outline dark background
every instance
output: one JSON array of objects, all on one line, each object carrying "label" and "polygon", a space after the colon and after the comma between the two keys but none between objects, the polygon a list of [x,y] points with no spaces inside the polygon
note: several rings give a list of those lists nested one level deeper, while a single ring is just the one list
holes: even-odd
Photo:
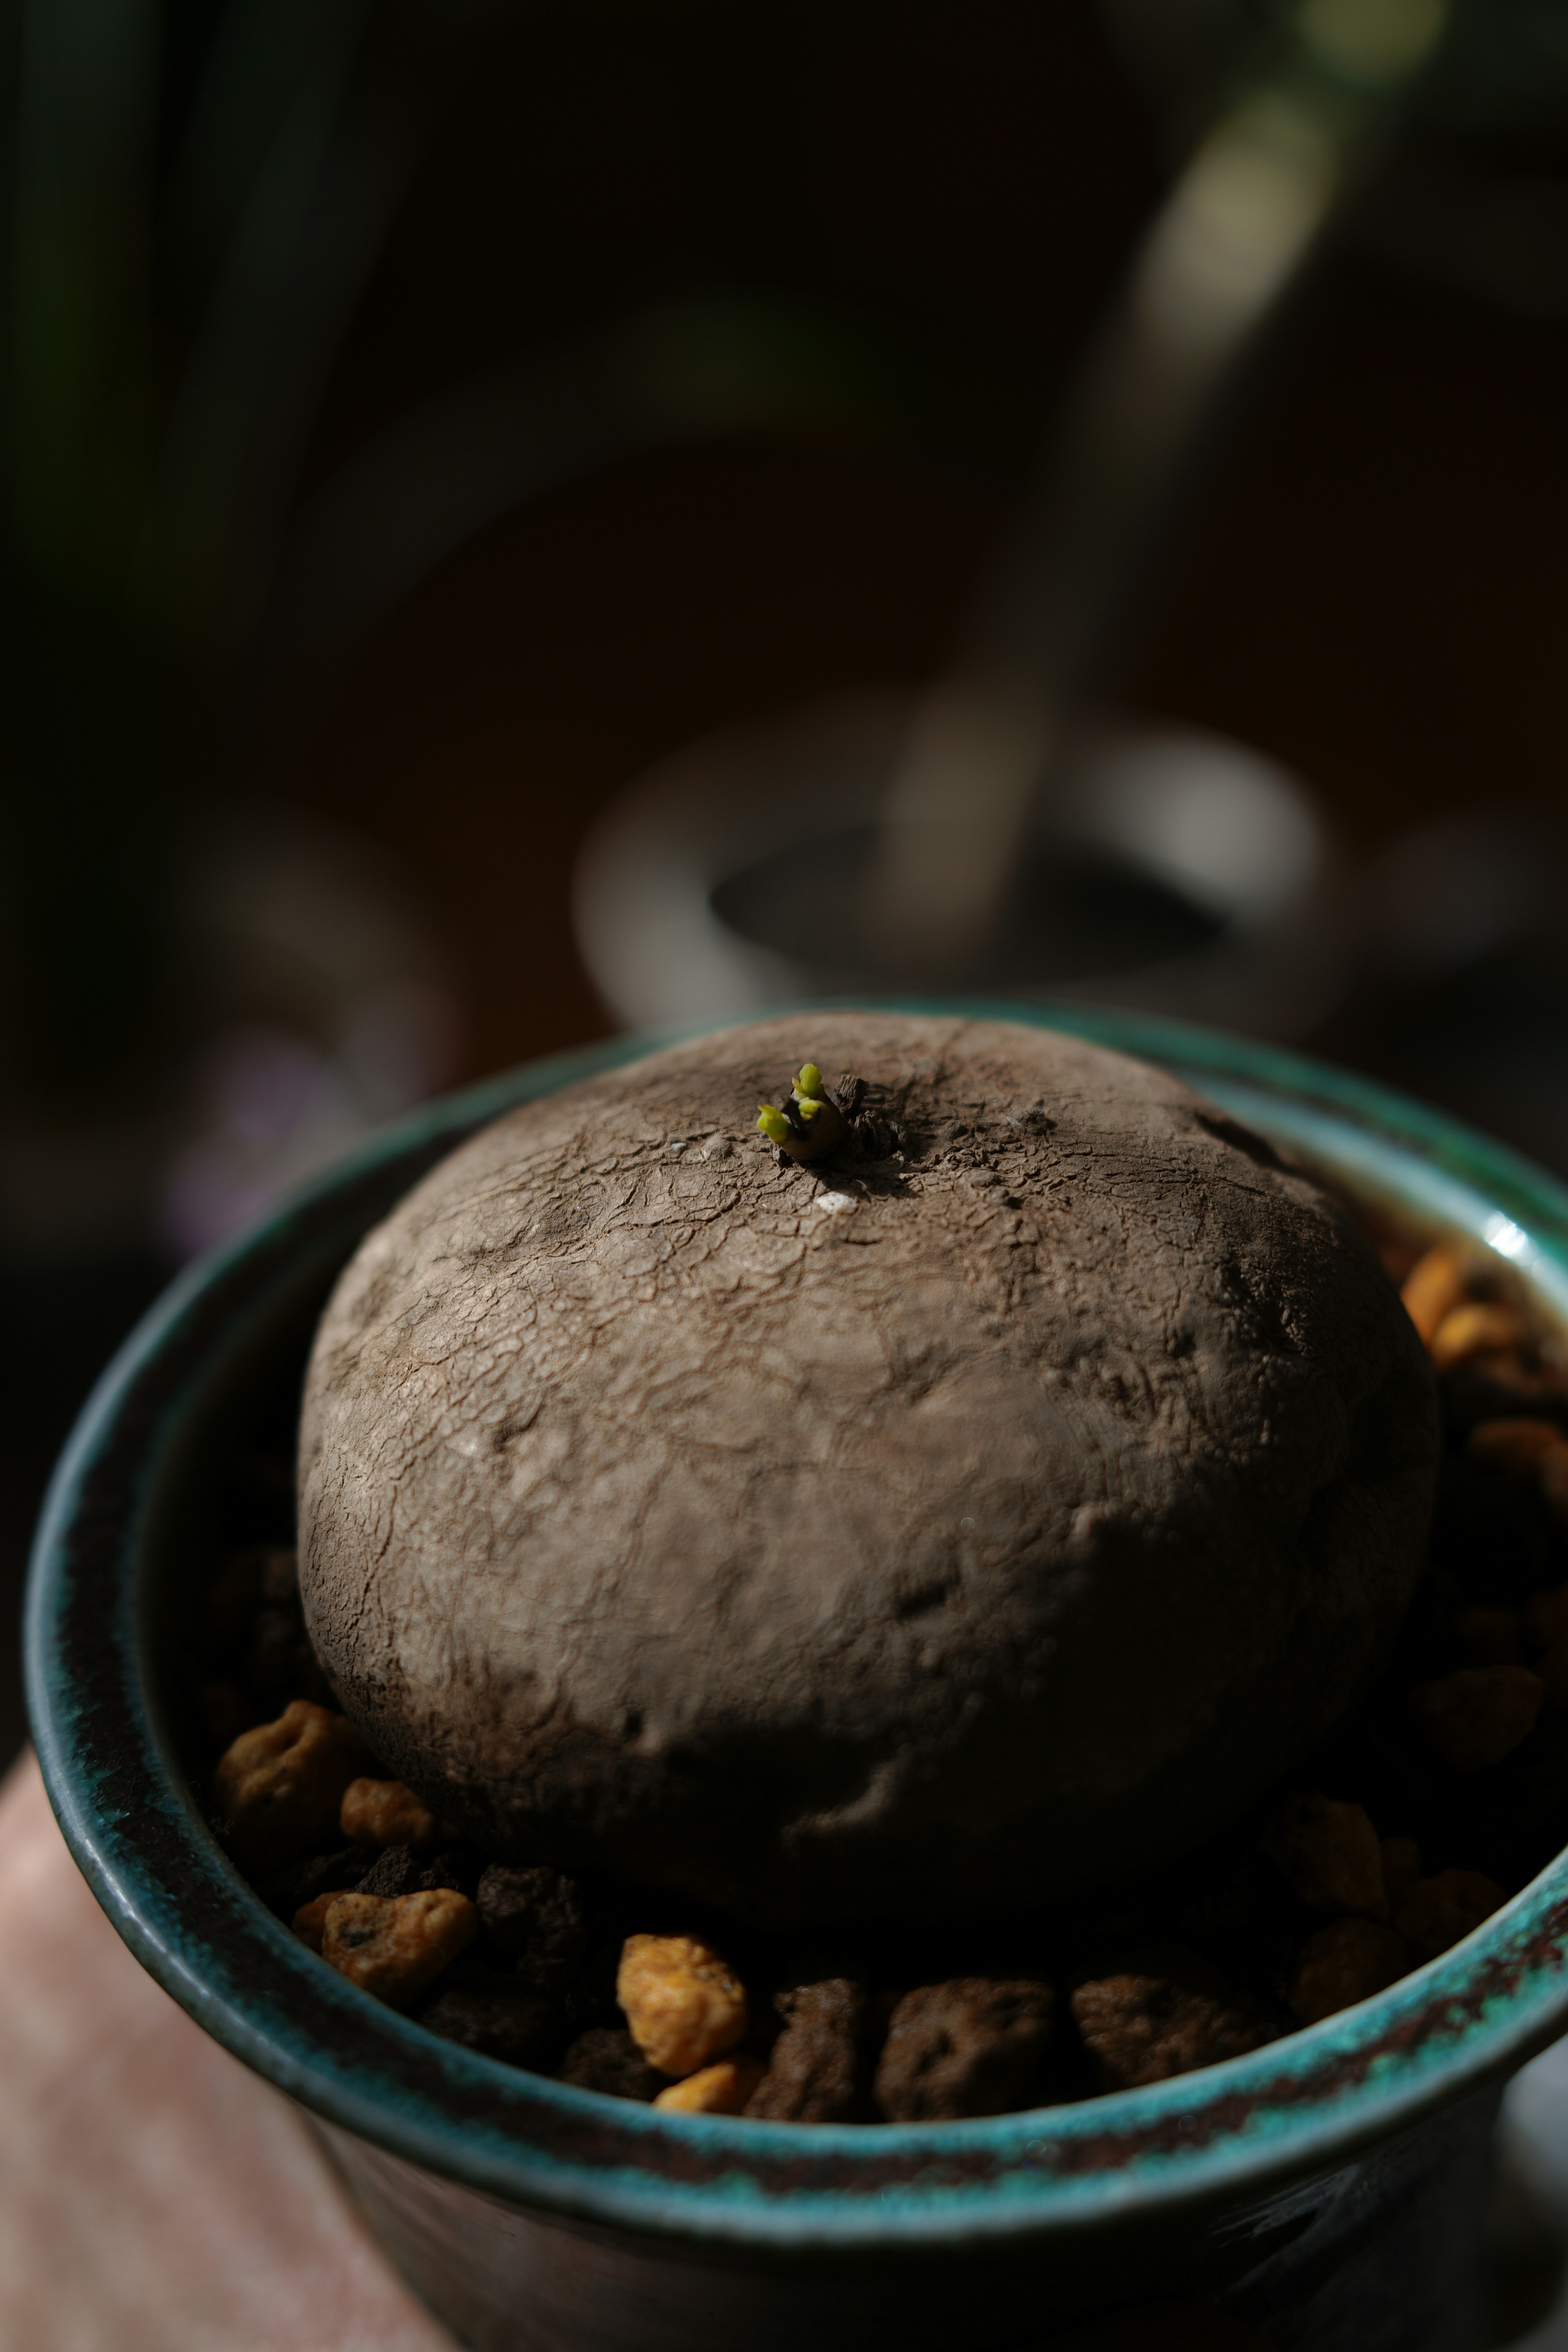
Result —
[{"label": "dark background", "polygon": [[[356,642],[255,681],[243,650],[184,739],[186,804],[257,792],[344,826],[389,863],[443,956],[462,1014],[457,1078],[604,1034],[610,1024],[573,948],[567,891],[577,845],[611,793],[643,766],[710,728],[838,686],[931,676],[1017,493],[1032,442],[1182,152],[1181,115],[1087,0],[908,6],[837,0],[819,6],[542,6],[485,17],[431,49],[404,32],[429,120],[373,268],[348,312],[280,517],[274,584],[256,639],[278,633],[290,529],[379,436],[448,387],[661,303],[755,290],[872,334],[921,395],[901,428],[784,421],[622,456],[494,516]],[[1418,824],[1518,807],[1550,835],[1563,814],[1568,454],[1568,268],[1558,269],[1549,204],[1489,271],[1464,225],[1473,184],[1550,191],[1568,171],[1568,147],[1550,120],[1415,125],[1384,184],[1313,270],[1259,393],[1236,426],[1123,667],[1131,706],[1221,730],[1273,753],[1313,784],[1376,888],[1376,856]],[[1312,1045],[1447,1102],[1568,1170],[1568,1033],[1551,921],[1539,909],[1486,955],[1418,978],[1372,969]],[[1,1244],[0,1595],[12,1620],[47,1468],[91,1378],[174,1262],[151,1228],[48,1251]],[[0,1677],[0,1746],[22,1737],[11,1664]]]}]

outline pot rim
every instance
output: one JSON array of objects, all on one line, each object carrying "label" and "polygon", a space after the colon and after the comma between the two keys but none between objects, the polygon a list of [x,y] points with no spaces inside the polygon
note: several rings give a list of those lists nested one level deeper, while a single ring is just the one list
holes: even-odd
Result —
[{"label": "pot rim", "polygon": [[[557,2084],[440,2041],[324,1969],[260,1903],[218,1846],[180,1771],[144,1669],[143,1578],[154,1551],[152,1510],[217,1362],[238,1358],[267,1304],[309,1259],[325,1270],[447,1149],[498,1113],[673,1042],[640,1035],[537,1062],[425,1107],[184,1272],[146,1315],[98,1381],[58,1465],[35,1542],[25,1620],[28,1701],[46,1786],[68,1846],[113,1926],[163,1989],[234,2054],[311,2110],[395,2155],[493,2197],[589,2224],[740,2248],[930,2246],[1053,2233],[1270,2187],[1336,2163],[1520,2064],[1568,2025],[1568,1853],[1454,1948],[1367,2001],[1257,2052],[1158,2085],[1023,2114],[941,2124],[808,2126],[669,2113]],[[1258,1042],[1141,1015],[1041,1003],[904,997],[857,1002],[856,1009],[1008,1020],[1061,1031],[1148,1058],[1419,1223],[1463,1230],[1510,1259],[1555,1317],[1568,1322],[1568,1189],[1506,1148],[1374,1083]]]}]

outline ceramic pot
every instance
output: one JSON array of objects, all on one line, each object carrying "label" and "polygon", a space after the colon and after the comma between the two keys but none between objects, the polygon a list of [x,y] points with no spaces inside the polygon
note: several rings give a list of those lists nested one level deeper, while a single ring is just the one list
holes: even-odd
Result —
[{"label": "ceramic pot", "polygon": [[[224,1496],[258,1429],[286,1445],[310,1334],[328,1286],[368,1225],[478,1123],[645,1049],[621,1042],[521,1071],[426,1109],[181,1278],[128,1341],[89,1402],[57,1473],[37,1539],[28,1605],[28,1671],[35,1732],[51,1799],[75,1857],[131,1949],[201,2025],[314,2116],[394,2260],[466,2343],[488,2352],[981,2352],[1047,2341],[1107,2311],[1176,2298],[1217,2302],[1298,2352],[1458,2352],[1465,2345],[1491,2109],[1505,2075],[1568,2025],[1568,1861],[1559,1861],[1464,1942],[1370,2001],[1248,2056],[1152,2087],[1054,2109],[942,2125],[801,2127],[661,2112],[540,2079],[436,2039],[321,1967],[247,1888],[208,1829],[176,1660],[181,1625],[225,1546]],[[969,1003],[918,1006],[1057,1026],[1161,1062],[1271,1139],[1419,1226],[1465,1231],[1509,1259],[1555,1321],[1568,1320],[1568,1192],[1510,1154],[1380,1088],[1260,1045],[1121,1014]]]}]

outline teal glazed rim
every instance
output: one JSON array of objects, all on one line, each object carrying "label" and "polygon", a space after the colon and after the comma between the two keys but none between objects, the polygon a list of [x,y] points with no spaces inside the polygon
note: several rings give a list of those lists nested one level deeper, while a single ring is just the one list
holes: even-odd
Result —
[{"label": "teal glazed rim", "polygon": [[[453,1143],[484,1120],[670,1041],[636,1037],[536,1063],[426,1108],[184,1274],[152,1309],[101,1377],[58,1464],[36,1541],[26,1612],[26,1662],[33,1725],[48,1793],[71,1852],[117,1930],[163,1988],[234,2054],[321,2117],[429,2171],[561,2219],[738,2248],[882,2248],[1037,2237],[1263,2189],[1336,2164],[1514,2068],[1568,2026],[1568,1857],[1561,1857],[1465,1941],[1371,2000],[1258,2052],[1167,2083],[1082,2104],[980,2120],[915,2126],[802,2126],[666,2113],[523,2074],[433,2037],[326,1970],[251,1894],[216,1843],[180,1772],[144,1663],[160,1498],[177,1476],[181,1444],[223,1368],[242,1362],[268,1304],[310,1264],[325,1276],[397,1195]],[[1568,1190],[1508,1150],[1378,1086],[1265,1045],[1121,1013],[980,1001],[900,1000],[877,1008],[1051,1027],[1163,1064],[1239,1118],[1422,1224],[1470,1234],[1514,1263],[1552,1317],[1568,1324]]]}]

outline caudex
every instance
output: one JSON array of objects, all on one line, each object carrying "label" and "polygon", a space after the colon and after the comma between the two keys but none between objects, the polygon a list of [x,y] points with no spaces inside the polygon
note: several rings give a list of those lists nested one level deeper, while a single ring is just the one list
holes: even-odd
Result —
[{"label": "caudex", "polygon": [[[779,1105],[762,1104],[756,1122],[757,1129],[792,1160],[807,1165],[826,1159],[844,1143],[849,1131],[845,1111],[826,1088],[819,1066],[810,1062],[801,1067],[791,1091]],[[836,1091],[841,1097],[847,1089],[852,1097],[859,1092],[858,1082],[847,1075]]]}]

